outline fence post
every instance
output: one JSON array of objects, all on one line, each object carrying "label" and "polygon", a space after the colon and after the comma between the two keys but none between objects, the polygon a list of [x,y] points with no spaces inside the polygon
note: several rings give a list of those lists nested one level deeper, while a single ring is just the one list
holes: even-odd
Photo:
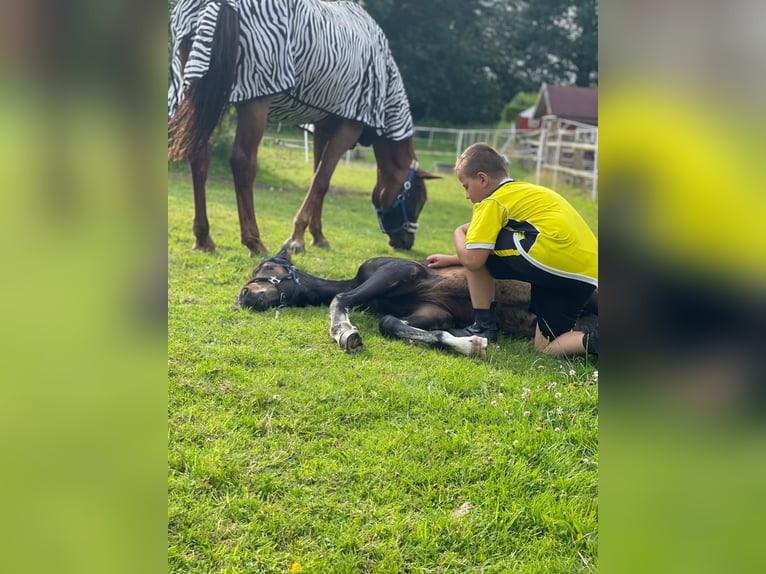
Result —
[{"label": "fence post", "polygon": [[547,137],[546,136],[546,124],[547,122],[543,119],[541,123],[539,140],[537,153],[536,172],[536,182],[539,186],[541,177],[541,169],[543,158],[543,152]]},{"label": "fence post", "polygon": [[556,143],[554,167],[554,171],[552,181],[552,188],[555,189],[557,182],[557,178],[559,170],[561,153],[562,133],[563,129],[561,120],[557,119],[556,122],[557,136]]},{"label": "fence post", "polygon": [[593,163],[592,193],[592,201],[596,201],[597,195],[598,168],[598,130],[596,127],[595,134],[595,143]]}]

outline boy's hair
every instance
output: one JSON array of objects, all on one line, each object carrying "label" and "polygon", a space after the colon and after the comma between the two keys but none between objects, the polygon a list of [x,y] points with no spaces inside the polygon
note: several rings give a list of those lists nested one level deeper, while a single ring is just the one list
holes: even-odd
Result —
[{"label": "boy's hair", "polygon": [[473,177],[479,172],[484,172],[493,177],[506,177],[508,174],[508,160],[489,145],[482,142],[473,144],[464,150],[457,160],[454,168],[455,174],[462,173],[464,176]]}]

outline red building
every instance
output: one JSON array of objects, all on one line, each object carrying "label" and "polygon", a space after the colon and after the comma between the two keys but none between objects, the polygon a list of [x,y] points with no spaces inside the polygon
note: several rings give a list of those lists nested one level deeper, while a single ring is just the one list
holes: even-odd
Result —
[{"label": "red building", "polygon": [[541,123],[540,119],[534,117],[536,106],[533,105],[518,114],[516,120],[516,128],[522,130],[538,129]]}]

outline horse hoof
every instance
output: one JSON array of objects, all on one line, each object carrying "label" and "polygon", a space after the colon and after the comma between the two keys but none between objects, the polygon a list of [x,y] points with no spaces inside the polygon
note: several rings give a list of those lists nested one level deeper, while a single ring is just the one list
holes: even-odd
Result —
[{"label": "horse hoof", "polygon": [[469,340],[471,344],[471,350],[468,356],[473,356],[482,358],[486,358],[486,353],[488,346],[488,339],[480,336],[472,336]]},{"label": "horse hoof", "polygon": [[289,240],[282,245],[281,250],[288,252],[292,254],[301,254],[305,253],[305,245],[294,240]]},{"label": "horse hoof", "polygon": [[360,333],[355,328],[344,332],[340,335],[338,342],[341,348],[344,348],[346,352],[352,354],[361,351],[363,348],[363,342]]},{"label": "horse hoof", "polygon": [[448,347],[461,354],[472,357],[486,358],[486,354],[488,346],[488,339],[480,336],[475,335],[468,337],[457,337],[445,332],[443,343]]},{"label": "horse hoof", "polygon": [[260,257],[267,254],[268,250],[262,242],[258,241],[256,242],[249,242],[244,244],[249,250],[250,257],[253,258]]},{"label": "horse hoof", "polygon": [[312,241],[312,246],[315,247],[327,250],[331,250],[330,242],[325,239],[318,241],[316,240]]},{"label": "horse hoof", "polygon": [[210,253],[214,252],[216,248],[214,242],[208,237],[203,240],[197,239],[192,249],[194,251],[199,251],[203,252]]}]

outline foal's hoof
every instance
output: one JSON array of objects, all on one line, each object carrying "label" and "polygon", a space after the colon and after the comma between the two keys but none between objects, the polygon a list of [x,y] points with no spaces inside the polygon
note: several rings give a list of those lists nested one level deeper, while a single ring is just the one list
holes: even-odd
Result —
[{"label": "foal's hoof", "polygon": [[469,337],[455,336],[447,332],[440,332],[440,341],[447,347],[461,354],[472,357],[486,358],[488,345],[489,343],[487,338],[475,335]]},{"label": "foal's hoof", "polygon": [[341,334],[338,340],[339,346],[344,349],[348,353],[352,354],[361,351],[363,348],[363,342],[360,333],[355,329],[345,331]]},{"label": "foal's hoof", "polygon": [[488,339],[480,336],[473,336],[469,338],[470,345],[470,349],[467,356],[472,356],[482,358],[486,358],[488,345]]}]

